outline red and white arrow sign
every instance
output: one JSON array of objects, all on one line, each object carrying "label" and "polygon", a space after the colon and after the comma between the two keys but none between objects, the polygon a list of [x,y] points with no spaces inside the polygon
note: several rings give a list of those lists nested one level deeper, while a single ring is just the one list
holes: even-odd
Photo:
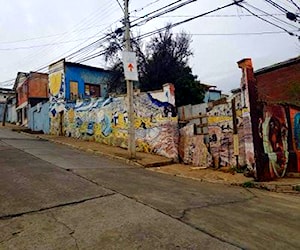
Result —
[{"label": "red and white arrow sign", "polygon": [[134,66],[132,63],[129,63],[128,66],[127,66],[130,72],[133,72]]},{"label": "red and white arrow sign", "polygon": [[123,54],[123,64],[125,79],[127,80],[138,81],[137,63],[136,59],[136,55],[134,52],[124,51]]}]

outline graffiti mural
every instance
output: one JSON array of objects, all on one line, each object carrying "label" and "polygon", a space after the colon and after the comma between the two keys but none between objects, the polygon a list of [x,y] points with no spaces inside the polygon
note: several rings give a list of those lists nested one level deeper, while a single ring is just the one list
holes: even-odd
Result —
[{"label": "graffiti mural", "polygon": [[65,106],[65,93],[64,70],[64,60],[62,60],[49,66],[49,98],[50,106],[49,110],[50,122],[50,133],[53,134],[58,135],[62,134],[62,118]]},{"label": "graffiti mural", "polygon": [[208,119],[209,147],[210,152],[212,155],[215,167],[226,166],[236,166],[236,158],[234,154],[233,125],[231,98],[235,98],[235,104],[238,141],[239,155],[238,157],[239,165],[243,165],[252,166],[254,162],[254,155],[252,149],[253,146],[252,141],[252,135],[251,126],[248,109],[244,107],[241,93],[238,93],[227,99],[226,103],[214,105],[208,113]]},{"label": "graffiti mural", "polygon": [[292,137],[292,142],[293,151],[295,152],[297,160],[297,164],[290,164],[292,165],[292,169],[291,170],[296,172],[300,172],[300,108],[292,107],[289,108],[290,113],[291,127],[292,127],[291,132],[293,136]]},{"label": "graffiti mural", "polygon": [[300,150],[300,112],[298,113],[294,116],[294,134],[296,149],[299,150]]},{"label": "graffiti mural", "polygon": [[[127,99],[123,96],[118,97],[100,98],[91,98],[70,103],[65,103],[64,109],[63,130],[64,135],[67,136],[104,143],[105,144],[127,148],[128,144],[128,126]],[[136,135],[136,147],[138,151],[153,153],[177,160],[178,156],[178,141],[179,137],[178,133],[177,116],[174,105],[170,103],[163,97],[161,101],[156,97],[161,97],[156,93],[141,93],[134,96],[135,127]],[[51,131],[55,132],[59,130],[57,121],[51,123]],[[169,88],[164,87],[164,91],[170,89],[173,85],[169,84]],[[52,106],[54,110],[58,106],[55,102]],[[56,119],[54,115],[51,119]],[[163,93],[161,96],[165,96]]]},{"label": "graffiti mural", "polygon": [[264,115],[263,119],[260,119],[260,135],[263,141],[264,152],[268,155],[269,163],[269,169],[271,178],[284,176],[287,168],[289,152],[288,149],[288,144],[287,140],[288,136],[288,128],[286,116],[285,111],[283,107],[278,105],[269,105],[264,107]]},{"label": "graffiti mural", "polygon": [[207,147],[204,143],[204,136],[202,135],[194,135],[194,124],[191,124],[180,129],[179,151],[179,155],[182,161],[186,164],[190,164],[194,166],[207,167],[211,166],[211,156],[208,151]]}]

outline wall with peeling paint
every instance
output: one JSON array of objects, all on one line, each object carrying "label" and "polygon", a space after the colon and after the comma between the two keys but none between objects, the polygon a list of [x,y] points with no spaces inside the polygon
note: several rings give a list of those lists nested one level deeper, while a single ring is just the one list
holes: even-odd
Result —
[{"label": "wall with peeling paint", "polygon": [[196,126],[192,123],[180,129],[179,148],[179,156],[183,163],[204,168],[211,166],[211,156],[208,150],[207,146],[204,142],[204,135],[195,135],[194,132],[195,128],[193,127]]},{"label": "wall with peeling paint", "polygon": [[249,117],[249,110],[245,104],[243,95],[240,91],[230,97],[221,99],[217,101],[195,105],[190,105],[179,107],[180,124],[187,124],[180,131],[180,135],[179,154],[184,163],[191,164],[197,166],[212,166],[216,167],[229,166],[237,166],[236,157],[234,153],[234,139],[232,105],[232,99],[235,99],[235,107],[237,128],[238,148],[238,162],[239,166],[248,166],[252,167],[254,163],[254,159],[251,125]]},{"label": "wall with peeling paint", "polygon": [[231,100],[235,98],[236,121],[237,125],[238,147],[238,162],[240,166],[249,165],[247,166],[252,166],[254,162],[254,157],[253,152],[251,149],[252,135],[250,127],[250,121],[248,117],[249,109],[243,105],[242,94],[238,93],[224,100],[224,103],[217,103],[217,105],[211,102],[211,107],[207,114],[208,116],[209,149],[212,156],[215,167],[226,166],[236,166],[236,157],[234,153],[233,124],[232,104]]}]

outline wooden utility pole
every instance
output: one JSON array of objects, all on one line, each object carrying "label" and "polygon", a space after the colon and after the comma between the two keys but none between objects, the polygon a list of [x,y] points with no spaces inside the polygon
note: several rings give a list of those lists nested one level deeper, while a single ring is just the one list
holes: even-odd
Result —
[{"label": "wooden utility pole", "polygon": [[[134,96],[133,90],[133,82],[130,80],[126,80],[127,91],[128,103],[128,118],[129,122],[128,139],[128,150],[130,158],[132,159],[136,158],[135,134],[134,121],[133,94]],[[124,0],[125,4],[124,12],[125,14],[125,20],[124,18],[125,24],[125,45],[126,51],[131,51],[130,33],[130,29],[129,10],[129,0]]]}]

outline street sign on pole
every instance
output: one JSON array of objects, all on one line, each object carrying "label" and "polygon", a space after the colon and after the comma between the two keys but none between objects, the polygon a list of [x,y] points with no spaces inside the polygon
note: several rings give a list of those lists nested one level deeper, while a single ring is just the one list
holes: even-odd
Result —
[{"label": "street sign on pole", "polygon": [[135,52],[127,51],[123,51],[122,54],[123,59],[123,63],[125,78],[126,80],[137,81],[138,81],[138,76],[137,65],[136,54]]}]

